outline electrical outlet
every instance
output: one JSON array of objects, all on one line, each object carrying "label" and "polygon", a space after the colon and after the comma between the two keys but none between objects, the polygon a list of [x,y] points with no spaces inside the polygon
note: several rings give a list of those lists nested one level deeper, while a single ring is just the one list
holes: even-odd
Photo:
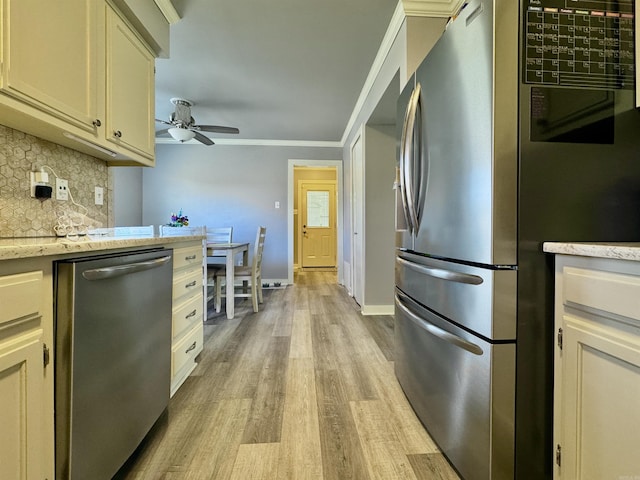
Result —
[{"label": "electrical outlet", "polygon": [[67,201],[69,194],[68,185],[68,181],[64,179],[56,178],[56,200],[63,201]]},{"label": "electrical outlet", "polygon": [[103,188],[101,187],[96,186],[95,189],[95,205],[103,205],[104,201],[104,195]]}]

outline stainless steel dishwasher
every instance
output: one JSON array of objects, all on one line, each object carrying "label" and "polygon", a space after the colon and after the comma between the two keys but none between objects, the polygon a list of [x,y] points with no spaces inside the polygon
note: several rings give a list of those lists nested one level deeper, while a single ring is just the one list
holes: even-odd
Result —
[{"label": "stainless steel dishwasher", "polygon": [[56,297],[55,344],[56,480],[110,479],[127,459],[145,436],[168,404],[170,388],[172,269],[172,250],[159,249],[81,258],[56,262],[55,275]]}]

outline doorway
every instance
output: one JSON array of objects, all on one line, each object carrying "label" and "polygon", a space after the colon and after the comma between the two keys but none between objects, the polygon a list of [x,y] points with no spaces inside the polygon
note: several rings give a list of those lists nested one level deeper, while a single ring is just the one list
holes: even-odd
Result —
[{"label": "doorway", "polygon": [[[302,226],[297,230],[299,248],[298,259],[301,268],[327,268],[335,270],[336,266],[336,247],[337,243],[336,226],[336,180],[298,180],[298,202],[297,209]],[[335,169],[331,168],[332,172],[335,176]]]},{"label": "doorway", "polygon": [[[343,229],[342,206],[342,160],[303,160],[289,159],[288,175],[288,283],[294,283],[294,272],[303,268],[314,269],[330,269],[336,272],[338,283],[343,283],[343,248],[341,240]],[[302,235],[303,225],[310,225],[302,221],[303,211],[301,203],[299,199],[302,183],[307,183],[305,198],[309,199],[307,194],[311,191],[312,209],[310,213],[305,206],[305,215],[311,215],[316,223],[333,225],[333,232],[328,236],[320,230],[325,227],[316,226],[321,238],[312,239],[306,249],[307,253],[311,252],[303,266],[302,255]],[[325,222],[322,218],[326,199],[328,201],[326,205],[333,212]],[[315,262],[324,264],[317,266],[311,266]],[[333,185],[327,189],[327,184]],[[306,233],[311,233],[309,227]],[[312,257],[321,257],[316,259]]]}]

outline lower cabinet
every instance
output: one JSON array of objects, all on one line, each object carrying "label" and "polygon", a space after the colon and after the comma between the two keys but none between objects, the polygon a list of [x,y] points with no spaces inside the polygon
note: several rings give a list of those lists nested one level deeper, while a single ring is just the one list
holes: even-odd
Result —
[{"label": "lower cabinet", "polygon": [[196,357],[203,349],[204,290],[204,266],[203,243],[199,241],[176,245],[174,249],[174,268],[172,326],[172,373],[171,396],[176,392],[196,366]]},{"label": "lower cabinet", "polygon": [[556,262],[556,303],[555,396],[554,442],[556,459],[554,478],[568,480],[613,478],[618,479],[635,479],[640,477],[640,457],[638,453],[640,436],[640,262],[558,255]]},{"label": "lower cabinet", "polygon": [[48,406],[53,406],[45,401],[45,360],[40,308],[43,288],[43,277],[41,271],[0,276],[0,376],[0,477],[9,479],[42,480],[46,476],[45,449],[52,448],[46,441],[43,425],[45,413],[49,412]]}]

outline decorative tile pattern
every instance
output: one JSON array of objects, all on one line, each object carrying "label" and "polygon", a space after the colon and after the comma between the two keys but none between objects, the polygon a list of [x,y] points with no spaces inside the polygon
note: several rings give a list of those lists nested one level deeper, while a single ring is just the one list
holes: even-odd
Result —
[{"label": "decorative tile pattern", "polygon": [[[87,208],[87,216],[103,227],[113,226],[109,223],[113,217],[112,203],[113,182],[106,162],[96,158],[4,126],[0,125],[0,237],[21,237],[56,236],[53,228],[61,211],[71,207],[74,211],[81,211],[70,201],[63,202],[55,200],[55,191],[52,199],[41,200],[30,197],[29,172],[47,166],[45,170],[49,175],[49,185],[55,188],[55,176],[51,171],[68,181],[69,189],[75,202]],[[94,190],[97,185],[104,188],[104,205],[94,205]]]}]

